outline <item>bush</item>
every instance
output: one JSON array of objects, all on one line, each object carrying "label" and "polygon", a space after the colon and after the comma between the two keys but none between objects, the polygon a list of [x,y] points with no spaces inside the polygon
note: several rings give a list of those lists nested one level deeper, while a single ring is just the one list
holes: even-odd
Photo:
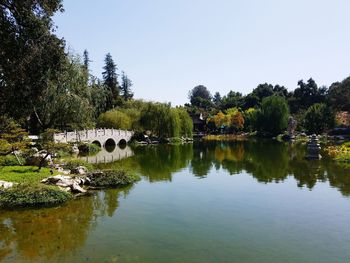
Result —
[{"label": "bush", "polygon": [[93,168],[93,166],[89,163],[83,160],[77,159],[71,159],[73,160],[69,160],[64,166],[65,169],[71,170],[71,171],[76,169],[77,167],[82,166],[86,167],[88,170],[92,170]]},{"label": "bush", "polygon": [[10,208],[33,207],[41,207],[58,205],[63,203],[69,200],[72,196],[68,193],[61,190],[56,187],[41,185],[28,185],[18,185],[10,189],[4,191],[0,196],[0,207],[5,208]]},{"label": "bush", "polygon": [[308,133],[315,133],[319,134],[324,132],[333,127],[335,121],[335,117],[331,110],[326,104],[322,103],[317,103],[309,107],[305,114],[303,124],[304,127]]},{"label": "bush", "polygon": [[4,156],[0,156],[0,166],[16,166],[20,165],[21,162],[22,164],[26,162],[25,161],[24,158],[20,157],[18,157],[20,161],[20,163],[19,163],[17,159],[14,155],[8,155]]},{"label": "bush", "polygon": [[114,171],[110,171],[99,174],[91,177],[91,186],[98,187],[119,187],[128,185],[137,181],[140,179],[137,175],[133,174],[130,173],[124,170],[118,170]]}]

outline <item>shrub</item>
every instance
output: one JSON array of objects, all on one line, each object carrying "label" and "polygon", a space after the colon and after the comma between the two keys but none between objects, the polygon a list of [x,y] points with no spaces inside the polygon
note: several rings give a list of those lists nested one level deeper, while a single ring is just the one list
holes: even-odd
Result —
[{"label": "shrub", "polygon": [[35,207],[41,207],[58,205],[63,203],[69,200],[72,196],[68,193],[60,190],[56,187],[41,185],[28,185],[18,185],[12,188],[5,190],[0,196],[0,207],[5,208]]},{"label": "shrub", "polygon": [[93,166],[87,162],[83,160],[77,159],[71,159],[73,160],[69,160],[64,166],[65,169],[74,170],[78,167],[80,166],[84,166],[85,167],[89,170],[92,170],[93,168]]},{"label": "shrub", "polygon": [[24,158],[20,157],[18,157],[20,161],[21,162],[19,163],[17,159],[14,155],[7,155],[5,156],[0,156],[0,166],[16,166],[21,165],[19,164],[25,162]]},{"label": "shrub", "polygon": [[91,177],[91,186],[98,187],[119,187],[128,185],[137,181],[140,179],[137,175],[133,174],[130,173],[124,170],[117,170],[113,171],[108,171]]}]

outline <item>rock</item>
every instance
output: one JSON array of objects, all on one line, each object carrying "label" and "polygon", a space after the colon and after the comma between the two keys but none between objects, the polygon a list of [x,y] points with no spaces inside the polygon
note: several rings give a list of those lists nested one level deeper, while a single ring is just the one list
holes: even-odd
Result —
[{"label": "rock", "polygon": [[73,145],[72,148],[72,153],[79,153],[79,149],[77,145]]},{"label": "rock", "polygon": [[0,182],[0,188],[8,189],[13,187],[15,184],[11,182],[1,181]]},{"label": "rock", "polygon": [[74,177],[62,175],[58,175],[56,176],[50,177],[45,179],[41,181],[42,183],[54,185],[58,186],[66,191],[70,191],[76,193],[86,193],[86,190],[79,185],[90,184],[91,180],[89,178],[83,177]]},{"label": "rock", "polygon": [[74,183],[69,187],[71,187],[71,191],[75,193],[85,193],[88,192],[84,189],[80,187],[78,183]]},{"label": "rock", "polygon": [[79,166],[77,167],[71,171],[73,174],[83,175],[87,174],[88,171],[86,167],[82,166]]}]

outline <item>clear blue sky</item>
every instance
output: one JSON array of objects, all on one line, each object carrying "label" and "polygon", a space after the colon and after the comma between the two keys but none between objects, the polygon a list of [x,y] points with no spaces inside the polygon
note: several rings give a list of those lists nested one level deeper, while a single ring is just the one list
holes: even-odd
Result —
[{"label": "clear blue sky", "polygon": [[86,48],[90,54],[92,73],[100,77],[106,52],[111,53],[119,69],[125,71],[133,81],[136,98],[166,102],[172,102],[173,106],[188,102],[188,91],[198,84],[203,84],[213,93],[217,90],[223,95],[232,90],[247,94],[260,83],[268,83],[284,85],[290,90],[295,89],[298,80],[313,77],[319,85],[329,85],[335,81],[339,81],[350,75],[350,25],[349,18],[350,0],[168,0],[64,0],[65,13],[55,15],[55,22],[58,27],[57,34],[65,39],[73,50],[80,53]]}]

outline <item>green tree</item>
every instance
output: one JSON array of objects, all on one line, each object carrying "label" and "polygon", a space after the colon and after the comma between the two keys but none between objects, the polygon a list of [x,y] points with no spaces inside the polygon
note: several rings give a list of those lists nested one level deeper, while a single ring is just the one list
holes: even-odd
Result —
[{"label": "green tree", "polygon": [[184,136],[188,138],[191,138],[193,135],[193,123],[191,118],[185,108],[177,108],[174,110],[176,110],[179,117],[180,123],[180,136]]},{"label": "green tree", "polygon": [[347,78],[340,82],[336,82],[331,85],[329,89],[328,95],[328,99],[330,103],[335,110],[345,111],[349,111],[350,113],[350,77]]},{"label": "green tree", "polygon": [[124,72],[122,72],[122,84],[120,89],[122,94],[121,94],[125,101],[126,101],[133,98],[134,94],[132,93],[131,88],[133,85],[133,83],[132,82]]},{"label": "green tree", "polygon": [[283,97],[277,96],[269,96],[271,97],[264,98],[262,102],[262,106],[260,111],[257,117],[257,128],[260,133],[263,134],[275,136],[283,132],[287,128],[288,122],[289,112],[288,105],[286,101]]},{"label": "green tree", "polygon": [[212,98],[210,93],[208,89],[204,86],[203,85],[199,85],[195,87],[189,92],[189,98],[192,105],[197,107],[204,108],[208,108],[212,106],[211,99]]},{"label": "green tree", "polygon": [[171,108],[170,104],[158,103],[147,103],[143,109],[141,113],[140,122],[143,128],[150,131],[154,134],[161,138],[174,137],[178,137],[180,130],[180,118],[176,110]]},{"label": "green tree", "polygon": [[51,83],[57,81],[58,76],[66,62],[66,58],[64,50],[65,45],[63,40],[57,38],[54,32],[55,28],[52,18],[55,13],[59,11],[63,11],[62,0],[43,0],[39,1],[25,0],[14,0],[12,1],[0,1],[0,110],[0,114],[6,114],[20,121],[22,125],[29,116],[36,117],[35,111],[39,105],[46,101],[46,97],[42,95]]},{"label": "green tree", "polygon": [[129,116],[125,113],[119,110],[111,110],[100,115],[97,122],[97,126],[103,128],[111,128],[118,129],[131,130],[132,126],[132,122]]},{"label": "green tree", "polygon": [[4,155],[13,154],[15,155],[19,164],[21,164],[19,159],[16,153],[18,151],[25,150],[28,146],[28,133],[23,129],[12,119],[5,116],[0,116],[0,155]]},{"label": "green tree", "polygon": [[120,90],[119,89],[118,76],[117,71],[117,67],[113,60],[113,59],[110,53],[108,53],[105,58],[105,63],[104,70],[102,74],[103,75],[104,85],[108,88],[109,94],[107,101],[107,109],[111,109],[115,106],[115,102],[119,95]]},{"label": "green tree", "polygon": [[312,134],[313,133],[319,134],[324,132],[333,127],[335,118],[333,113],[331,109],[326,104],[322,103],[317,103],[309,107],[305,114],[303,125],[307,132]]}]

